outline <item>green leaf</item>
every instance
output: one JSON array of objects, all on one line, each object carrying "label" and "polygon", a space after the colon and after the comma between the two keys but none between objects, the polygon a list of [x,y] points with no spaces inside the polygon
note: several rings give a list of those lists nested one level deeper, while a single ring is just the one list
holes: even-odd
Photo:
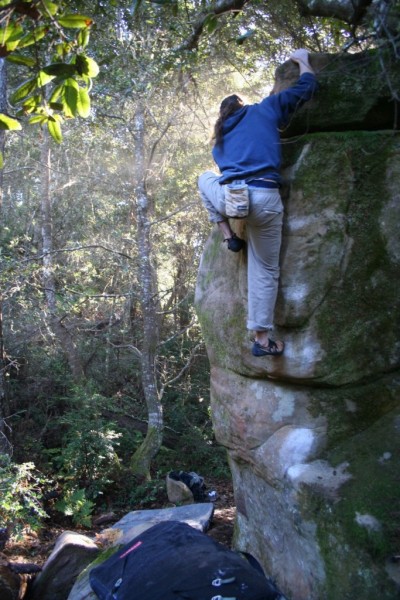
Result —
[{"label": "green leaf", "polygon": [[62,135],[60,123],[56,120],[48,119],[47,124],[48,130],[50,134],[55,141],[60,144],[62,141]]},{"label": "green leaf", "polygon": [[44,70],[42,70],[38,73],[37,80],[37,87],[42,87],[46,85],[55,78],[55,75],[51,75],[47,74]]},{"label": "green leaf", "polygon": [[15,51],[18,47],[20,43],[20,40],[14,40],[16,41],[11,41],[7,42],[5,46],[7,53]]},{"label": "green leaf", "polygon": [[0,113],[0,129],[3,130],[20,130],[21,128],[21,124],[15,119],[14,119],[3,113]]},{"label": "green leaf", "polygon": [[213,33],[217,27],[218,23],[218,18],[213,14],[208,14],[204,21],[204,27],[207,28],[208,33]]},{"label": "green leaf", "polygon": [[18,40],[22,38],[24,33],[23,28],[19,25],[15,23],[11,23],[5,27],[0,29],[0,45],[5,45],[10,41],[14,41]]},{"label": "green leaf", "polygon": [[4,157],[2,152],[0,150],[0,169],[3,169],[4,165]]},{"label": "green leaf", "polygon": [[69,79],[64,85],[63,95],[63,99],[65,104],[65,112],[67,116],[73,117],[77,115],[79,96],[79,87],[75,80]]},{"label": "green leaf", "polygon": [[75,65],[61,62],[59,63],[53,63],[44,67],[42,71],[49,75],[52,75],[57,77],[66,78],[72,77],[76,73],[77,69]]},{"label": "green leaf", "polygon": [[68,28],[75,28],[82,29],[91,25],[93,21],[90,17],[78,14],[69,14],[58,18],[57,20],[59,24],[63,27]]},{"label": "green leaf", "polygon": [[50,103],[55,102],[59,99],[64,89],[64,84],[62,84],[55,87],[50,97],[49,101]]},{"label": "green leaf", "polygon": [[77,40],[78,44],[81,48],[85,48],[88,45],[90,37],[90,30],[87,26],[86,28],[79,32]]},{"label": "green leaf", "polygon": [[99,72],[99,67],[96,62],[91,58],[83,54],[81,54],[76,57],[76,65],[79,75],[85,75],[89,77],[96,77]]},{"label": "green leaf", "polygon": [[88,92],[86,88],[80,88],[79,91],[77,110],[78,113],[80,117],[87,118],[90,114],[90,97]]},{"label": "green leaf", "polygon": [[49,102],[49,105],[52,110],[64,111],[64,104],[61,102]]},{"label": "green leaf", "polygon": [[17,64],[20,64],[28,67],[32,67],[36,65],[36,63],[35,59],[28,57],[27,57],[14,53],[8,56],[7,57],[7,61]]},{"label": "green leaf", "polygon": [[36,95],[29,98],[25,101],[24,101],[22,105],[23,109],[22,114],[27,113],[31,113],[36,110],[42,99],[39,95]]},{"label": "green leaf", "polygon": [[72,50],[72,46],[71,42],[62,42],[64,43],[60,43],[55,46],[55,53],[58,57],[63,58],[68,55],[71,51]]},{"label": "green leaf", "polygon": [[42,4],[44,5],[46,10],[44,10],[39,6],[38,8],[43,16],[45,16],[49,14],[53,16],[57,13],[59,9],[59,5],[56,4],[48,0],[42,0]]},{"label": "green leaf", "polygon": [[16,91],[11,95],[10,100],[13,104],[17,103],[31,93],[37,88],[37,78],[35,78],[25,81],[22,85],[18,87]]},{"label": "green leaf", "polygon": [[28,46],[34,44],[39,41],[47,34],[49,29],[48,26],[41,26],[36,28],[31,32],[22,38],[19,42],[19,48],[27,47]]},{"label": "green leaf", "polygon": [[48,119],[46,116],[42,115],[35,115],[29,119],[29,123],[32,124],[40,123],[41,124],[45,123]]}]

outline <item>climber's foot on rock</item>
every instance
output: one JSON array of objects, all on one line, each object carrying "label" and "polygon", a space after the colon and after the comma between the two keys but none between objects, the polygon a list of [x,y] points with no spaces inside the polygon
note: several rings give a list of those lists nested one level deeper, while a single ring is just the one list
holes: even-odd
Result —
[{"label": "climber's foot on rock", "polygon": [[258,357],[263,356],[279,356],[283,354],[284,348],[284,342],[280,340],[274,341],[268,338],[268,345],[263,345],[259,342],[257,340],[253,342],[252,353],[253,355]]}]

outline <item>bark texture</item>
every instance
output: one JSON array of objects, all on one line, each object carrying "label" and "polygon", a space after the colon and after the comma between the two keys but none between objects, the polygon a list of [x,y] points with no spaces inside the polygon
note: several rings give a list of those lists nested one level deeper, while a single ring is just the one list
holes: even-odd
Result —
[{"label": "bark texture", "polygon": [[140,356],[142,386],[148,413],[148,424],[146,436],[141,445],[132,458],[131,465],[134,474],[149,478],[151,461],[160,449],[162,443],[163,427],[163,412],[158,390],[156,371],[156,355],[159,336],[159,330],[157,310],[158,296],[155,284],[154,269],[152,263],[152,253],[150,232],[151,224],[151,208],[145,185],[146,172],[145,159],[145,107],[139,101],[137,105],[134,119],[135,141],[135,201],[139,268],[139,301],[141,309],[142,323],[142,340]]}]

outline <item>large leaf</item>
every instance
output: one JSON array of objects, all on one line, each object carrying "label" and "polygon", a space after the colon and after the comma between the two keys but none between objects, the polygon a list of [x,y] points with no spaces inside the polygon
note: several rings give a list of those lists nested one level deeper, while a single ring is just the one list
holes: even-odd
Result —
[{"label": "large leaf", "polygon": [[216,29],[218,25],[218,17],[214,14],[211,14],[207,15],[204,21],[204,26],[210,34],[214,32]]},{"label": "large leaf", "polygon": [[39,123],[41,124],[45,123],[48,119],[46,116],[42,115],[34,115],[29,119],[29,123],[31,124],[35,124]]},{"label": "large leaf", "polygon": [[90,37],[90,31],[89,27],[86,27],[79,32],[77,40],[80,47],[83,48],[87,47]]},{"label": "large leaf", "polygon": [[15,51],[18,47],[20,43],[20,40],[15,40],[13,41],[9,41],[1,48],[5,48],[7,54],[8,53]]},{"label": "large leaf", "polygon": [[62,134],[60,122],[58,120],[50,118],[47,122],[48,129],[50,134],[54,140],[58,143],[62,143]]},{"label": "large leaf", "polygon": [[80,117],[87,118],[90,114],[90,97],[88,92],[86,88],[80,88],[79,91],[77,110],[78,113]]},{"label": "large leaf", "polygon": [[64,84],[59,84],[61,85],[56,86],[53,91],[49,100],[50,104],[52,102],[56,102],[60,97],[64,89]]},{"label": "large leaf", "polygon": [[15,119],[14,119],[3,113],[0,113],[0,129],[3,130],[20,130],[21,128],[21,124]]},{"label": "large leaf", "polygon": [[36,65],[36,60],[30,57],[27,57],[14,53],[8,56],[7,57],[7,61],[17,64],[20,64],[28,67],[32,67]]},{"label": "large leaf", "polygon": [[74,64],[60,63],[53,63],[46,66],[42,69],[46,74],[51,75],[62,78],[68,78],[74,76],[78,68]]},{"label": "large leaf", "polygon": [[44,7],[43,9],[41,6],[37,6],[39,10],[43,16],[49,15],[53,16],[57,13],[59,9],[59,5],[55,4],[55,3],[48,0],[42,0],[42,5],[43,3]]},{"label": "large leaf", "polygon": [[20,40],[23,36],[23,29],[20,25],[15,23],[11,23],[5,27],[0,29],[0,45],[4,45],[10,41]]},{"label": "large leaf", "polygon": [[0,38],[1,56],[7,56],[11,52],[12,52],[19,46],[20,42],[23,37],[24,32],[22,28],[19,24],[13,23],[3,28],[0,29]]},{"label": "large leaf", "polygon": [[92,78],[97,76],[99,72],[99,67],[96,62],[91,58],[83,54],[81,54],[76,57],[76,65],[79,75],[85,75]]},{"label": "large leaf", "polygon": [[58,18],[57,20],[59,24],[63,27],[68,28],[75,28],[82,29],[91,25],[93,21],[90,17],[78,14],[69,14]]},{"label": "large leaf", "polygon": [[61,102],[49,102],[49,105],[52,110],[60,111],[64,111],[64,104]]},{"label": "large leaf", "polygon": [[66,115],[72,117],[76,116],[78,112],[79,92],[79,87],[76,81],[72,79],[69,79],[65,82],[62,94],[63,99],[65,107],[64,112],[65,110]]},{"label": "large leaf", "polygon": [[31,113],[35,111],[40,104],[42,99],[40,95],[34,95],[29,98],[25,101],[24,102],[23,101],[21,114]]},{"label": "large leaf", "polygon": [[34,44],[42,39],[48,32],[48,26],[41,26],[36,28],[31,32],[27,34],[27,35],[20,39],[18,46],[20,48],[26,47],[30,45]]},{"label": "large leaf", "polygon": [[42,87],[46,85],[55,78],[55,75],[51,75],[47,74],[44,70],[42,70],[38,73],[37,80],[37,85],[38,87]]},{"label": "large leaf", "polygon": [[16,91],[11,95],[10,100],[13,104],[17,103],[31,93],[37,88],[37,78],[35,78],[25,81],[22,85],[18,87]]}]

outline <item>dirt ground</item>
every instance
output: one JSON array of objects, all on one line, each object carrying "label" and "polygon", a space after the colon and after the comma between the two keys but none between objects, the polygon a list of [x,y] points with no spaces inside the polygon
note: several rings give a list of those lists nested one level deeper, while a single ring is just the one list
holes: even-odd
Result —
[{"label": "dirt ground", "polygon": [[[93,538],[104,529],[109,527],[127,513],[136,508],[132,507],[124,513],[119,513],[115,516],[114,520],[90,529],[78,529],[67,523],[62,525],[47,523],[39,533],[26,533],[22,539],[8,541],[2,553],[3,557],[10,562],[25,563],[30,563],[41,567],[49,556],[58,537],[66,530],[78,532]],[[215,508],[211,525],[207,533],[214,539],[228,547],[231,547],[234,526],[235,514],[234,496],[231,481],[224,479],[208,479],[207,484],[207,490],[216,490],[218,497],[214,504]],[[164,508],[171,507],[171,504],[155,504],[144,508]],[[100,516],[96,515],[93,522]]]}]

